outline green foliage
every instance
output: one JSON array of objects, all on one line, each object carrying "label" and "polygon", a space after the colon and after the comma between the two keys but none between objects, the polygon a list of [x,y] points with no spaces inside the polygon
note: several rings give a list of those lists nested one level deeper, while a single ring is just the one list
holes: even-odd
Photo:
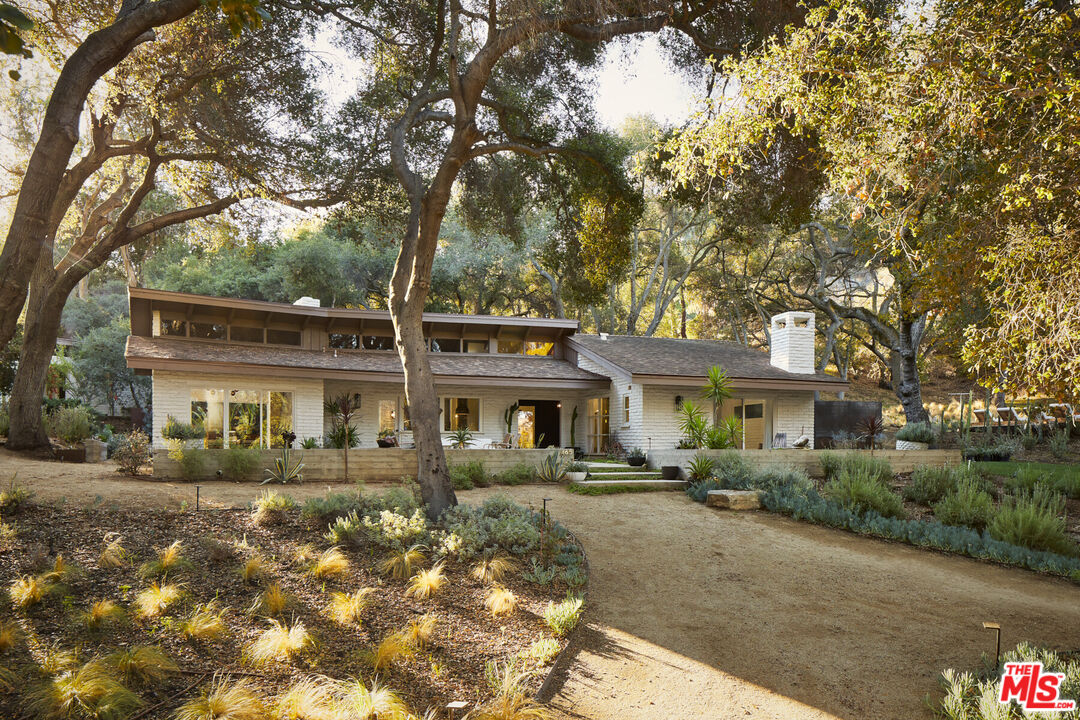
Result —
[{"label": "green foliage", "polygon": [[142,467],[150,462],[151,454],[149,437],[141,431],[134,430],[122,435],[112,457],[117,463],[119,472],[136,477]]},{"label": "green foliage", "polygon": [[930,444],[935,441],[935,434],[929,423],[908,423],[896,433],[896,439],[911,442],[917,442]]},{"label": "green foliage", "polygon": [[358,446],[359,442],[359,435],[357,429],[351,424],[347,425],[335,422],[331,426],[331,428],[326,437],[326,447],[336,449],[354,448]]},{"label": "green foliage", "polygon": [[495,483],[503,485],[513,486],[525,484],[533,482],[536,477],[536,472],[533,466],[523,462],[515,465],[497,474],[494,479]]},{"label": "green foliage", "polygon": [[452,447],[455,449],[465,449],[473,444],[474,433],[469,428],[465,427],[452,431],[451,436],[453,438]]},{"label": "green foliage", "polygon": [[171,415],[169,415],[162,429],[162,437],[165,439],[185,441],[201,438],[205,436],[205,431],[203,428],[179,421]]},{"label": "green foliage", "polygon": [[307,437],[302,439],[300,446],[303,449],[318,449],[319,445],[318,443],[318,439],[313,437]]},{"label": "green foliage", "polygon": [[[125,303],[120,313],[103,322],[75,331],[78,340],[71,358],[79,394],[88,400],[108,404],[111,413],[115,412],[116,397],[126,392],[138,407],[146,407],[150,398],[150,378],[136,374],[128,365],[124,353],[127,337],[131,330],[126,311],[126,299],[121,295]],[[65,308],[64,323],[67,329],[70,305],[80,301],[72,299]]]},{"label": "green foliage", "polygon": [[557,483],[561,481],[565,475],[567,463],[559,452],[553,452],[543,458],[536,468],[535,474],[539,481],[549,483]]},{"label": "green foliage", "polygon": [[683,441],[686,447],[701,448],[704,444],[709,425],[703,410],[688,400],[684,400],[680,411],[679,424],[680,431],[683,435]]},{"label": "green foliage", "polygon": [[48,414],[47,425],[48,432],[51,436],[59,438],[68,444],[75,444],[81,442],[87,438],[91,437],[91,415],[87,408],[80,406],[74,407],[59,407]]},{"label": "green foliage", "polygon": [[0,403],[0,437],[7,437],[10,429],[10,415],[8,407],[6,403]]},{"label": "green foliage", "polygon": [[661,491],[668,491],[672,488],[661,486],[616,484],[600,485],[584,485],[577,483],[572,483],[565,486],[568,491],[576,494],[588,496],[597,496],[619,494],[652,492]]},{"label": "green foliage", "polygon": [[584,596],[569,594],[566,599],[558,603],[549,602],[544,611],[543,615],[545,624],[557,635],[564,636],[576,627],[584,607]]},{"label": "green foliage", "polygon": [[[453,553],[464,558],[471,558],[486,552],[502,550],[520,556],[539,548],[540,538],[538,514],[515,503],[506,496],[498,495],[488,499],[480,508],[461,504],[447,510],[440,518],[443,545],[453,548]],[[549,530],[552,537],[564,536],[566,531],[556,524]]]},{"label": "green foliage", "polygon": [[183,451],[178,461],[181,471],[182,476],[188,480],[198,480],[206,477],[208,472],[208,458],[206,450],[197,449]]},{"label": "green foliage", "polygon": [[961,476],[954,486],[939,500],[932,503],[935,519],[946,525],[957,525],[969,527],[981,532],[989,523],[995,512],[993,499],[985,489],[983,483],[972,477]]},{"label": "green foliage", "polygon": [[475,460],[467,463],[454,465],[450,467],[450,476],[453,487],[457,490],[467,490],[476,487],[485,487],[489,484],[488,477],[482,461]]},{"label": "green foliage", "polygon": [[284,484],[292,482],[303,483],[302,471],[304,467],[302,452],[294,456],[294,451],[287,447],[283,447],[280,452],[280,456],[275,459],[274,468],[266,470],[267,476],[260,484],[264,485],[273,482]]},{"label": "green foliage", "polygon": [[[966,479],[979,480],[978,473],[963,466],[940,467],[924,466],[916,469],[912,474],[912,483],[903,489],[903,495],[905,499],[928,506],[933,504],[955,489],[961,481]],[[985,483],[979,483],[982,488],[987,489]]]},{"label": "green foliage", "polygon": [[1079,554],[1077,546],[1067,535],[1064,518],[1064,499],[1060,495],[1038,486],[1033,493],[1016,496],[1007,496],[987,527],[988,534],[997,540],[1033,549],[1074,556]]},{"label": "green foliage", "polygon": [[[1080,499],[1080,466],[1069,466],[1035,463],[1015,464],[1015,470],[1013,474],[1005,478],[1005,485],[1011,489],[1031,491],[1040,485],[1053,490],[1071,498]],[[992,471],[997,471],[996,466]]]},{"label": "green foliage", "polygon": [[737,452],[722,453],[715,461],[711,471],[721,483],[723,488],[740,490],[751,489],[754,485],[755,472],[748,462]]},{"label": "green foliage", "polygon": [[895,494],[875,475],[863,468],[845,469],[825,484],[821,493],[827,498],[854,512],[861,513],[872,511],[886,517],[902,518],[906,516],[901,498]]},{"label": "green foliage", "polygon": [[856,451],[849,451],[844,453],[823,452],[820,456],[820,460],[826,481],[835,477],[846,471],[859,473],[875,479],[883,483],[889,483],[893,477],[893,472],[887,460],[873,456],[868,453]]},{"label": "green foliage", "polygon": [[688,463],[688,475],[691,481],[697,482],[707,479],[713,475],[715,465],[715,461],[707,455],[699,453]]},{"label": "green foliage", "polygon": [[1019,444],[1015,439],[1006,437],[1000,435],[992,436],[988,434],[983,434],[964,447],[962,451],[962,457],[966,460],[972,460],[978,462],[988,462],[1007,461],[1018,450]]},{"label": "green foliage", "polygon": [[230,480],[237,481],[248,478],[258,467],[260,455],[259,451],[254,449],[237,447],[227,449],[219,452],[220,467],[225,478]]},{"label": "green foliage", "polygon": [[726,373],[720,366],[711,366],[707,372],[707,381],[702,391],[703,397],[711,402],[713,406],[713,414],[715,418],[724,401],[730,398],[732,394],[731,387],[731,382]]},{"label": "green foliage", "polygon": [[1055,458],[1062,459],[1068,455],[1069,439],[1069,432],[1065,429],[1060,429],[1051,433],[1048,439],[1049,448],[1052,454]]}]

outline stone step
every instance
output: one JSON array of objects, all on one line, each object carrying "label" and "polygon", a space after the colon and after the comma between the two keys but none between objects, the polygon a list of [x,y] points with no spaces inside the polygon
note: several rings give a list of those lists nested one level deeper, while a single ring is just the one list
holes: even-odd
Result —
[{"label": "stone step", "polygon": [[587,477],[608,480],[617,480],[622,479],[626,480],[643,479],[662,479],[662,474],[659,472],[648,472],[626,473],[616,473],[590,472]]},{"label": "stone step", "polygon": [[706,506],[735,510],[753,510],[760,509],[761,505],[760,497],[762,492],[755,490],[722,490],[707,491]]},{"label": "stone step", "polygon": [[679,480],[647,479],[637,479],[615,480],[610,479],[594,480],[586,480],[574,484],[585,485],[632,485],[651,486],[675,488],[684,488],[689,484],[685,481]]},{"label": "stone step", "polygon": [[601,463],[589,463],[587,465],[590,471],[609,472],[613,473],[620,472],[646,472],[650,470],[645,466],[632,466],[623,464]]}]

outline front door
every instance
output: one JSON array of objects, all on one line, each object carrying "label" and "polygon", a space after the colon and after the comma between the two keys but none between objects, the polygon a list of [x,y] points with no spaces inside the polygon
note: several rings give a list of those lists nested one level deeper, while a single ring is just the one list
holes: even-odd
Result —
[{"label": "front door", "polygon": [[558,447],[560,443],[560,423],[561,403],[553,400],[519,400],[518,421],[519,443],[522,448],[537,447]]}]

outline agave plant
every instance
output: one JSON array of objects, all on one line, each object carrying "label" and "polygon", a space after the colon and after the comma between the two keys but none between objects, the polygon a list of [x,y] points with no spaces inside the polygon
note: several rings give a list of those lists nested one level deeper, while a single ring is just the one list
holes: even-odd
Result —
[{"label": "agave plant", "polygon": [[474,435],[470,429],[466,427],[464,428],[459,428],[451,433],[453,440],[452,447],[455,449],[465,449],[472,444]]},{"label": "agave plant", "polygon": [[275,468],[266,470],[267,478],[262,481],[263,485],[273,482],[284,484],[292,482],[302,483],[303,477],[301,472],[304,467],[302,452],[294,461],[291,448],[283,447],[279,458],[275,459]]},{"label": "agave plant", "polygon": [[698,481],[706,479],[712,476],[715,465],[715,461],[711,458],[703,454],[697,454],[690,462],[688,466],[688,475],[692,481]]},{"label": "agave plant", "polygon": [[536,475],[540,481],[545,482],[556,483],[560,481],[567,471],[567,464],[558,452],[554,452],[544,458],[536,469]]}]

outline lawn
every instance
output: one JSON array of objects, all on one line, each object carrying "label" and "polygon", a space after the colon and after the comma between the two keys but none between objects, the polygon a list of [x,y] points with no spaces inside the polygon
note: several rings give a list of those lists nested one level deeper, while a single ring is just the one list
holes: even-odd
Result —
[{"label": "lawn", "polygon": [[[549,524],[542,557],[538,514],[502,498],[489,499],[481,508],[458,507],[442,526],[428,524],[409,491],[397,488],[384,496],[344,493],[306,503],[302,509],[283,495],[265,494],[252,510],[183,512],[40,505],[9,491],[0,501],[4,524],[0,539],[0,680],[8,691],[0,694],[0,717],[170,717],[185,703],[206,704],[206,695],[232,696],[287,717],[330,717],[334,704],[374,703],[420,711],[461,699],[474,709],[507,692],[524,702],[535,691],[580,613],[580,604],[566,599],[584,583],[583,554],[558,524]],[[321,707],[326,713],[288,714],[303,702]]]},{"label": "lawn", "polygon": [[1019,478],[1027,487],[1037,480],[1049,483],[1056,490],[1072,498],[1080,498],[1080,465],[1036,462],[1004,461],[1002,462],[981,462],[973,463],[973,467],[983,475],[1005,478]]}]

